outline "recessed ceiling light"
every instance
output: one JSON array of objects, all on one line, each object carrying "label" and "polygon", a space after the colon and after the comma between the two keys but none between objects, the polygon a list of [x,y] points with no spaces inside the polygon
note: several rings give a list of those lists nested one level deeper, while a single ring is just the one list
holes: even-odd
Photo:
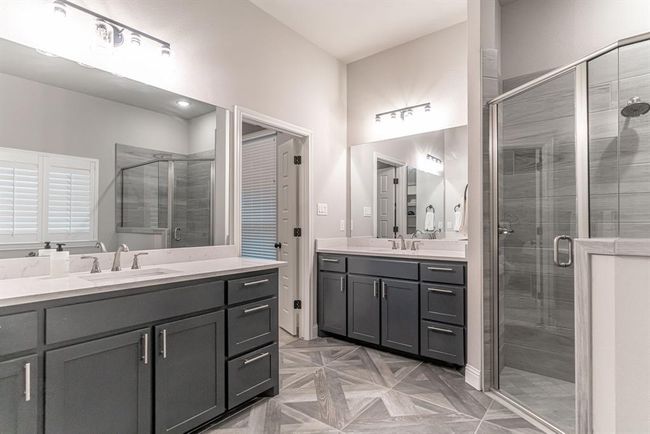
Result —
[{"label": "recessed ceiling light", "polygon": [[184,108],[188,108],[190,106],[190,102],[189,102],[185,100],[178,100],[176,103],[179,107]]}]

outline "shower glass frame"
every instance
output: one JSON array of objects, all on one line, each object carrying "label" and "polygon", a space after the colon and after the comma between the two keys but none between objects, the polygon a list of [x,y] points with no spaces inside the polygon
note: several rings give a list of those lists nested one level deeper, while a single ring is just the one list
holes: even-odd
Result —
[{"label": "shower glass frame", "polygon": [[[622,47],[650,40],[650,32],[618,41],[579,60],[554,70],[498,96],[487,103],[489,118],[488,128],[489,136],[488,148],[489,170],[487,181],[489,188],[489,200],[485,210],[490,219],[489,229],[490,235],[485,246],[491,272],[487,296],[483,296],[484,332],[483,371],[489,373],[483,380],[483,388],[492,392],[555,432],[562,432],[561,430],[513,398],[500,391],[499,364],[500,331],[499,326],[499,285],[501,275],[499,253],[499,177],[499,160],[498,156],[500,121],[499,115],[501,104],[516,96],[571,72],[575,73],[575,86],[574,90],[575,106],[576,208],[576,233],[578,238],[590,238],[589,115],[587,70],[590,61]],[[591,330],[590,318],[580,318],[576,315],[574,327],[576,356],[575,361],[575,403],[575,433],[592,432],[591,409],[591,349],[589,341],[578,335],[577,322],[581,321],[580,326]]]},{"label": "shower glass frame", "polygon": [[167,247],[172,249],[175,235],[174,224],[174,200],[176,180],[175,177],[175,162],[210,162],[210,192],[209,215],[209,234],[208,245],[214,245],[214,206],[215,184],[215,160],[208,158],[175,158],[171,159],[160,159],[152,160],[121,168],[120,171],[120,219],[119,226],[123,228],[124,218],[124,171],[146,166],[151,164],[168,163],[167,172],[167,228],[152,228],[155,229],[167,229]]}]

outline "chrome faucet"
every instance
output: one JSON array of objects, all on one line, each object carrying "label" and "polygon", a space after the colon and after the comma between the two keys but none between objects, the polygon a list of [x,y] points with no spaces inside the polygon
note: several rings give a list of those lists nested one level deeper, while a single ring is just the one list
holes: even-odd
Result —
[{"label": "chrome faucet", "polygon": [[397,237],[398,240],[400,240],[400,250],[407,250],[406,244],[404,238],[402,234],[399,234]]},{"label": "chrome faucet", "polygon": [[414,239],[416,239],[418,234],[423,234],[421,235],[425,234],[419,229],[415,229],[417,230],[412,234],[411,238]]},{"label": "chrome faucet", "polygon": [[97,241],[95,247],[100,249],[101,254],[102,253],[106,253],[107,251],[105,244],[101,241]]},{"label": "chrome faucet", "polygon": [[120,261],[121,253],[124,252],[129,252],[129,247],[125,244],[121,244],[116,251],[114,257],[113,265],[111,269],[111,271],[119,271],[121,270]]}]

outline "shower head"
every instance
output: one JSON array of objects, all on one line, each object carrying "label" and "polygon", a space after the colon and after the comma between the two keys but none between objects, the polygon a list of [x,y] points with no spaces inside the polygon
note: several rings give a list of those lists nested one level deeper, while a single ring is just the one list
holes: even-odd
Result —
[{"label": "shower head", "polygon": [[646,102],[642,102],[639,97],[635,96],[630,99],[625,107],[621,111],[621,115],[628,118],[631,117],[637,117],[645,114],[650,111],[650,104]]}]

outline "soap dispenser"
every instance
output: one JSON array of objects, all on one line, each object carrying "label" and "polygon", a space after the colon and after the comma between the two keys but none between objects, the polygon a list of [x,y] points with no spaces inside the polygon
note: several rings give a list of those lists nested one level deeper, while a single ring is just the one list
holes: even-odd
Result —
[{"label": "soap dispenser", "polygon": [[64,243],[57,243],[57,247],[56,251],[50,254],[50,275],[54,277],[59,277],[67,275],[69,272],[70,265],[69,252],[63,250]]},{"label": "soap dispenser", "polygon": [[55,250],[51,248],[51,243],[50,241],[46,241],[43,248],[38,250],[38,256],[51,256],[51,255],[54,251]]}]

